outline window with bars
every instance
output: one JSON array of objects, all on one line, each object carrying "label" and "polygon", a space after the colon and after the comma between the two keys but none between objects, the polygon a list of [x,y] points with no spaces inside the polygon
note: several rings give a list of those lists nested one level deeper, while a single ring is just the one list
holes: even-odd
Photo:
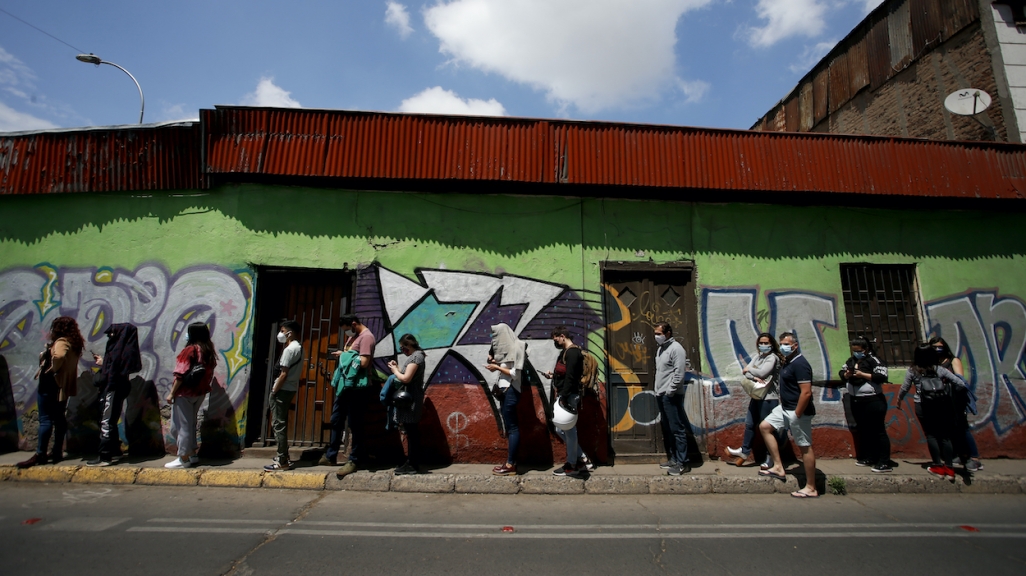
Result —
[{"label": "window with bars", "polygon": [[911,364],[914,349],[920,338],[919,298],[914,265],[842,264],[840,268],[842,289],[847,321],[849,339],[861,335],[873,342],[878,357],[888,366],[897,367]]}]

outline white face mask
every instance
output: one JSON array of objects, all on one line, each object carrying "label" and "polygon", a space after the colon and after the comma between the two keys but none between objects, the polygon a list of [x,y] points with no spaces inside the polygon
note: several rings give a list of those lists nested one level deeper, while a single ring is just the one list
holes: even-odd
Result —
[{"label": "white face mask", "polygon": [[662,345],[667,341],[667,337],[665,335],[661,334],[657,334],[656,336],[655,334],[655,341],[658,345]]},{"label": "white face mask", "polygon": [[793,348],[792,345],[788,344],[780,344],[779,348],[781,352],[784,356],[788,356],[793,352]]},{"label": "white face mask", "polygon": [[277,335],[277,340],[278,342],[283,344],[287,342],[287,337],[286,333],[280,332]]},{"label": "white face mask", "polygon": [[772,345],[759,345],[758,348],[760,352],[760,353],[765,354],[769,353],[772,349]]}]

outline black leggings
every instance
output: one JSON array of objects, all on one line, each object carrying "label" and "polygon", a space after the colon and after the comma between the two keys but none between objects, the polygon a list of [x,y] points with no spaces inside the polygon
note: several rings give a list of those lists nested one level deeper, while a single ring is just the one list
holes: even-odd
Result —
[{"label": "black leggings", "polygon": [[930,400],[924,398],[921,402],[916,404],[916,413],[927,439],[928,446],[933,464],[951,467],[955,453],[963,458],[963,465],[968,457],[968,447],[965,439],[966,419],[963,415],[960,419],[954,401],[950,397]]},{"label": "black leggings", "polygon": [[860,448],[865,460],[877,465],[887,465],[890,461],[890,442],[886,427],[887,400],[883,393],[872,396],[852,397],[851,402],[852,415],[855,421]]}]

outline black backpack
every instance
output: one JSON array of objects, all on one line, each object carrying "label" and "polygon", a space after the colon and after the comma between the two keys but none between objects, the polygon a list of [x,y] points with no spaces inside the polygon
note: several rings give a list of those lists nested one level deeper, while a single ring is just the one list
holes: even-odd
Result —
[{"label": "black backpack", "polygon": [[949,398],[951,395],[951,385],[946,381],[937,375],[929,376],[924,375],[920,377],[917,387],[921,398],[925,400],[935,400]]}]

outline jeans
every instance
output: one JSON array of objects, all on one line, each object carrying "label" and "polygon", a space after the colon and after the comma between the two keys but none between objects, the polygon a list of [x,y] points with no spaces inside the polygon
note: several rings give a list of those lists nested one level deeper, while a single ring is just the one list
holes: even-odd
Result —
[{"label": "jeans", "polygon": [[197,452],[197,423],[198,413],[205,396],[190,397],[176,396],[173,403],[171,421],[171,433],[176,437],[177,449],[177,455],[183,460],[187,460]]},{"label": "jeans", "polygon": [[57,460],[63,459],[63,448],[67,427],[66,409],[67,401],[59,401],[59,392],[41,392],[37,393],[37,401],[39,425],[38,430],[38,442],[36,454],[40,456],[46,456],[51,435],[54,439],[53,458]]},{"label": "jeans", "polygon": [[272,392],[270,398],[272,417],[272,429],[277,447],[277,453],[278,463],[282,465],[289,463],[290,459],[288,450],[287,431],[288,415],[291,404],[296,392],[280,390],[277,392]]},{"label": "jeans", "polygon": [[361,442],[363,434],[363,424],[368,401],[368,387],[360,388],[350,387],[344,389],[334,400],[330,421],[331,431],[329,443],[325,456],[332,461],[336,461],[342,442],[347,420],[352,436],[351,450],[349,456],[350,461],[356,462],[363,456]]},{"label": "jeans", "polygon": [[751,453],[751,444],[757,432],[759,424],[766,418],[779,403],[779,400],[773,399],[762,400],[752,399],[749,404],[749,406],[746,416],[744,437],[741,449],[746,459]]},{"label": "jeans", "polygon": [[680,464],[688,463],[687,431],[690,426],[683,404],[684,394],[665,394],[657,396],[660,415],[660,421],[663,437],[663,441],[668,460]]},{"label": "jeans", "polygon": [[890,442],[886,427],[887,400],[883,393],[872,396],[852,396],[851,401],[852,415],[856,423],[856,433],[864,460],[877,465],[887,465],[890,461]]},{"label": "jeans", "polygon": [[565,431],[557,427],[555,430],[565,444],[567,453],[567,463],[576,466],[577,462],[581,461],[584,457],[584,453],[579,444],[578,437],[578,431],[575,424],[573,428]]},{"label": "jeans", "polygon": [[118,429],[118,423],[121,417],[124,402],[128,395],[129,390],[121,386],[114,386],[112,382],[104,391],[101,396],[101,416],[99,425],[100,433],[99,455],[103,459],[110,459],[122,455],[121,440]]},{"label": "jeans", "polygon": [[521,392],[516,390],[512,385],[506,388],[503,398],[502,409],[502,416],[508,443],[508,450],[507,463],[516,464],[516,460],[520,437],[519,430],[517,409],[521,396]]}]

